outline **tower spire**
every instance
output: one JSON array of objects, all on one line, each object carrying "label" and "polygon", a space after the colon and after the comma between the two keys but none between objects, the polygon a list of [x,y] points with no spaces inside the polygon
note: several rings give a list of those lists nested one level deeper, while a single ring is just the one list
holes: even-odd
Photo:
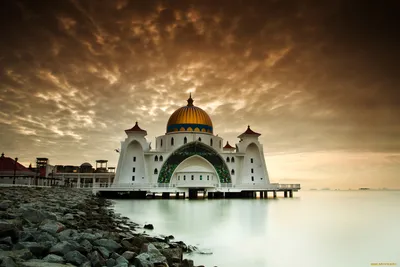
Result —
[{"label": "tower spire", "polygon": [[193,106],[193,103],[194,101],[191,96],[191,91],[190,93],[188,101],[187,99],[188,105],[186,106]]}]

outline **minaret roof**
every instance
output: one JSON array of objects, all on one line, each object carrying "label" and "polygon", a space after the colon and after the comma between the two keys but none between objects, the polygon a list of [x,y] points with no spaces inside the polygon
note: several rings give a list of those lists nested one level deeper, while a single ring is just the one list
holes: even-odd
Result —
[{"label": "minaret roof", "polygon": [[135,125],[130,129],[125,130],[126,133],[130,132],[134,132],[143,133],[146,135],[147,135],[147,131],[140,128],[137,121],[136,121]]},{"label": "minaret roof", "polygon": [[245,135],[252,135],[257,136],[257,137],[261,135],[260,133],[255,132],[252,130],[251,129],[249,124],[248,127],[246,131],[240,135],[239,134],[239,138],[240,138]]},{"label": "minaret roof", "polygon": [[223,148],[226,149],[235,149],[235,147],[233,147],[229,144],[228,140],[226,144]]}]

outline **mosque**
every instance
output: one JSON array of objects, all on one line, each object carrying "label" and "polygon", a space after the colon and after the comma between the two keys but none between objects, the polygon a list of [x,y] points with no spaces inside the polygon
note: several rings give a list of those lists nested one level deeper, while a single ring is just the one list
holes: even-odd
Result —
[{"label": "mosque", "polygon": [[[173,112],[168,121],[165,135],[156,137],[155,148],[151,148],[151,144],[146,138],[147,132],[139,127],[138,122],[130,129],[125,130],[127,137],[121,144],[120,154],[115,179],[111,189],[120,190],[125,189],[152,192],[167,192],[184,193],[194,189],[210,193],[226,191],[233,192],[240,192],[244,190],[257,190],[261,192],[273,191],[275,195],[282,187],[277,184],[271,184],[264,157],[263,147],[259,140],[260,133],[255,132],[248,126],[246,130],[238,136],[239,142],[233,146],[226,142],[221,137],[214,135],[212,121],[209,115],[202,109],[194,105],[194,101],[190,95],[186,105]],[[292,189],[300,188],[287,185]]]}]

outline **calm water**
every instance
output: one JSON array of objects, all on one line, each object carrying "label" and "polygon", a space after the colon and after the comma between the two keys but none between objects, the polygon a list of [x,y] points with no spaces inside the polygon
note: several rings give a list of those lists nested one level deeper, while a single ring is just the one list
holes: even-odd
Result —
[{"label": "calm water", "polygon": [[279,267],[295,266],[299,267],[362,266],[371,266],[371,263],[395,263],[400,267],[400,191],[302,191],[295,194],[293,199],[233,199],[211,200],[120,200],[115,202],[115,210],[139,223],[152,223],[155,227],[154,234],[173,234],[177,240],[212,251],[214,255],[203,255],[195,254],[189,257],[198,265],[226,267],[262,266]]}]

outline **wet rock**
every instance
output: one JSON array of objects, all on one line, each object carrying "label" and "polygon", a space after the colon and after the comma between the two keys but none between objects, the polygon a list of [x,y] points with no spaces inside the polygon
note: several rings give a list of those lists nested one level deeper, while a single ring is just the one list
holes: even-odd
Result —
[{"label": "wet rock", "polygon": [[88,257],[93,267],[100,267],[104,265],[105,265],[105,259],[101,256],[99,252],[95,251],[94,251],[88,255]]},{"label": "wet rock", "polygon": [[94,241],[94,245],[101,247],[103,247],[110,251],[116,251],[123,247],[122,246],[113,240],[109,239],[99,239]]},{"label": "wet rock", "polygon": [[78,266],[88,261],[88,259],[78,251],[74,250],[76,251],[71,251],[67,253],[64,257],[65,260],[69,263],[71,263]]},{"label": "wet rock", "polygon": [[50,248],[49,253],[50,253],[62,256],[66,255],[69,252],[77,249],[78,248],[76,245],[76,244],[66,241],[61,241]]},{"label": "wet rock", "polygon": [[116,265],[116,260],[111,258],[106,260],[106,265],[107,267],[111,267]]},{"label": "wet rock", "polygon": [[142,253],[136,257],[134,261],[134,265],[137,267],[154,267],[154,265],[150,260],[150,255],[146,253]]},{"label": "wet rock", "polygon": [[183,253],[181,248],[170,248],[168,249],[161,249],[160,251],[166,258],[169,265],[171,265],[174,263],[181,263],[182,261]]},{"label": "wet rock", "polygon": [[182,262],[181,266],[184,267],[194,267],[194,263],[193,260],[186,259],[185,258]]},{"label": "wet rock", "polygon": [[153,230],[154,228],[155,227],[151,224],[145,224],[143,228],[146,229]]},{"label": "wet rock", "polygon": [[65,229],[57,234],[57,237],[61,240],[59,241],[75,240],[78,235],[78,231],[74,229]]},{"label": "wet rock", "polygon": [[6,211],[7,209],[11,207],[13,202],[9,200],[3,200],[5,201],[1,201],[0,204],[0,210],[2,211]]},{"label": "wet rock", "polygon": [[123,257],[127,260],[129,261],[133,259],[133,258],[138,254],[132,251],[126,251],[122,254],[122,258]]},{"label": "wet rock", "polygon": [[13,259],[10,257],[3,257],[5,258],[1,259],[1,264],[0,266],[3,267],[15,267],[17,266]]},{"label": "wet rock", "polygon": [[74,218],[73,214],[69,213],[68,213],[63,216],[63,220],[74,220]]},{"label": "wet rock", "polygon": [[43,244],[36,242],[18,242],[14,247],[16,250],[25,248],[29,250],[32,254],[38,257],[44,255],[47,250],[46,246]]},{"label": "wet rock", "polygon": [[53,254],[48,254],[47,256],[43,258],[43,261],[54,263],[64,263],[65,261],[63,257]]},{"label": "wet rock", "polygon": [[21,207],[23,208],[20,208],[19,212],[21,212],[22,216],[25,220],[27,220],[32,223],[40,223],[46,219],[53,220],[57,220],[57,218],[55,214],[47,211],[44,211],[29,207],[27,208]]},{"label": "wet rock", "polygon": [[51,234],[55,234],[60,232],[64,230],[65,228],[66,227],[62,224],[56,221],[50,220],[46,220],[42,222],[42,223],[39,227],[40,230],[47,232]]},{"label": "wet rock", "polygon": [[33,255],[28,249],[24,248],[24,249],[9,251],[0,251],[0,259],[6,257],[10,257],[15,260],[16,259],[28,260],[32,258],[33,256]]},{"label": "wet rock", "polygon": [[92,248],[100,252],[103,257],[107,259],[109,258],[110,254],[110,253],[106,248],[102,247],[96,247],[98,246]]},{"label": "wet rock", "polygon": [[11,238],[13,242],[16,242],[18,239],[19,235],[19,231],[22,230],[22,227],[20,223],[14,220],[0,220],[0,238],[9,237]]},{"label": "wet rock", "polygon": [[161,253],[153,244],[149,243],[143,245],[141,250],[143,254],[144,253],[148,254],[149,258],[149,261],[153,264],[167,263],[166,257],[162,254]]},{"label": "wet rock", "polygon": [[129,262],[125,257],[121,256],[119,256],[116,260],[117,264],[129,264]]},{"label": "wet rock", "polygon": [[85,252],[88,253],[92,251],[93,249],[93,245],[87,240],[83,240],[80,244],[80,245]]},{"label": "wet rock", "polygon": [[68,264],[52,263],[44,261],[44,260],[35,259],[31,259],[31,260],[23,262],[20,263],[20,267],[72,267],[70,266],[72,265]]},{"label": "wet rock", "polygon": [[13,245],[12,240],[10,236],[5,237],[0,239],[0,244],[3,244],[11,246]]}]

